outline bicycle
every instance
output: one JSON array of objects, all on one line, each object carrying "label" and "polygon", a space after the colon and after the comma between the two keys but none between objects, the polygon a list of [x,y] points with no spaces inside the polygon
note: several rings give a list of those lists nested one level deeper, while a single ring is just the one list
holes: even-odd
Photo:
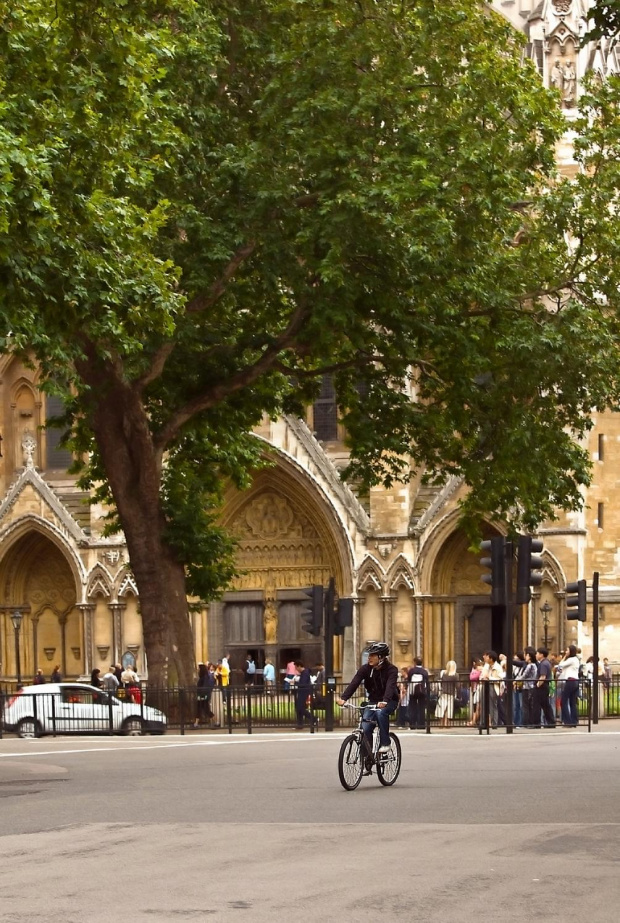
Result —
[{"label": "bicycle", "polygon": [[[339,780],[346,791],[353,791],[358,787],[364,775],[372,775],[372,768],[376,766],[378,781],[385,786],[392,786],[398,778],[401,765],[401,747],[399,739],[394,733],[390,733],[390,750],[384,753],[378,753],[379,745],[379,736],[377,728],[376,709],[374,718],[364,719],[364,711],[369,707],[367,702],[357,705],[346,703],[341,707],[357,708],[360,713],[358,728],[345,738],[341,746],[338,761]],[[373,745],[371,749],[362,726],[365,719],[374,725],[373,734]]]}]

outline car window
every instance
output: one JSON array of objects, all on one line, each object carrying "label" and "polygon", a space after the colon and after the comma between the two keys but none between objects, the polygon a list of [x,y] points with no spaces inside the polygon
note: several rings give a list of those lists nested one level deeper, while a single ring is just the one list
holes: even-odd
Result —
[{"label": "car window", "polygon": [[93,700],[94,694],[89,690],[78,688],[73,689],[66,687],[61,690],[62,700],[64,703],[71,704],[93,704]]}]

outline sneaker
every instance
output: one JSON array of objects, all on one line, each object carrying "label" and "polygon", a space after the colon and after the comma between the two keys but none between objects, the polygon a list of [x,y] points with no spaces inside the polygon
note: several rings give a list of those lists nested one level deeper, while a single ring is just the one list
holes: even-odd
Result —
[{"label": "sneaker", "polygon": [[387,753],[389,752],[391,748],[391,744],[386,744],[388,745],[383,745],[379,747],[378,752],[379,753]]}]

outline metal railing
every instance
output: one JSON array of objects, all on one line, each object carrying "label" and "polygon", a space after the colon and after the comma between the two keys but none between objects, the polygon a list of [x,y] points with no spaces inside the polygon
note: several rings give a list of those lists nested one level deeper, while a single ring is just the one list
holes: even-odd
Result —
[{"label": "metal railing", "polygon": [[[23,732],[33,726],[35,735],[46,734],[86,733],[103,734],[175,731],[185,734],[200,729],[251,733],[255,730],[305,728],[311,732],[325,728],[327,689],[289,690],[251,686],[216,687],[208,692],[197,688],[156,688],[143,684],[139,696],[129,690],[119,690],[115,696],[99,691],[85,692],[84,684],[75,684],[75,695],[69,684],[64,684],[62,692],[53,694],[44,690],[0,693],[0,734]],[[468,677],[461,677],[453,687],[432,678],[418,697],[406,694],[391,720],[395,728],[423,730],[428,733],[443,728],[471,728],[481,733],[493,730],[544,726],[545,718],[540,705],[542,694],[526,688],[519,680],[499,684],[469,681]],[[620,715],[620,681],[619,677],[607,687],[601,684],[599,691],[600,718]],[[591,684],[585,680],[578,680],[575,700],[578,724],[590,727],[592,716]],[[559,680],[548,684],[546,722],[560,724],[562,720],[562,699],[566,684]],[[356,721],[355,712],[334,707],[334,728],[348,728]],[[344,683],[333,687],[334,699],[342,693]],[[351,700],[358,703],[365,698],[360,690]]]}]

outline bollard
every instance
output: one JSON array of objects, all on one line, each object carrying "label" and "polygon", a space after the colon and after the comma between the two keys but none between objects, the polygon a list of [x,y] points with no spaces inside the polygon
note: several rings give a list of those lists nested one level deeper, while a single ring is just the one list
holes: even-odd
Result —
[{"label": "bollard", "polygon": [[252,734],[252,728],[251,699],[251,692],[249,687],[246,691],[246,714],[247,728],[248,734]]}]

